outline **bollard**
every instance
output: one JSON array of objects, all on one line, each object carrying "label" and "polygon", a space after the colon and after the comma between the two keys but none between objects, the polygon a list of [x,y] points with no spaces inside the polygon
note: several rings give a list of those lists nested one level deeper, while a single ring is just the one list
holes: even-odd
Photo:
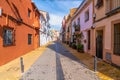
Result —
[{"label": "bollard", "polygon": [[97,58],[95,54],[94,59],[94,70],[96,73],[97,69]]},{"label": "bollard", "polygon": [[24,73],[24,66],[23,59],[24,58],[20,57],[20,63],[21,69],[21,73]]}]

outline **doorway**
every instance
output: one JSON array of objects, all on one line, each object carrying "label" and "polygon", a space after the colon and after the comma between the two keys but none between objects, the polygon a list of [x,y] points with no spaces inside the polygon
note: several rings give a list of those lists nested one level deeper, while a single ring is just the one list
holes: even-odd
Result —
[{"label": "doorway", "polygon": [[90,34],[91,36],[90,31],[89,29],[88,34],[88,50],[90,50],[90,41],[91,43],[90,39]]},{"label": "doorway", "polygon": [[96,43],[96,56],[101,59],[103,59],[103,30],[97,30]]}]

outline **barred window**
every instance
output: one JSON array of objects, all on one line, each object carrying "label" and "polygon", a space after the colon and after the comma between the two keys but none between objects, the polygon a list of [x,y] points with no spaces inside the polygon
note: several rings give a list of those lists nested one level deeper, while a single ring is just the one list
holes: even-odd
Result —
[{"label": "barred window", "polygon": [[75,20],[73,25],[76,26],[76,23]]},{"label": "barred window", "polygon": [[32,44],[32,34],[28,34],[28,45]]},{"label": "barred window", "polygon": [[120,23],[116,24],[114,26],[114,54],[119,55],[120,55]]},{"label": "barred window", "polygon": [[85,13],[85,21],[86,23],[89,19],[89,11],[88,9]]},{"label": "barred window", "polygon": [[77,22],[78,20],[78,25],[80,25],[80,18],[78,18],[78,19]]},{"label": "barred window", "polygon": [[97,0],[96,7],[97,8],[99,8],[103,6],[103,0]]},{"label": "barred window", "polygon": [[28,16],[30,19],[31,15],[31,11],[32,10],[28,9]]},{"label": "barred window", "polygon": [[69,30],[69,28],[70,30],[69,26],[67,32],[71,31]]},{"label": "barred window", "polygon": [[13,31],[14,30],[10,29],[5,28],[3,31],[3,45],[5,46],[9,45],[13,45]]}]

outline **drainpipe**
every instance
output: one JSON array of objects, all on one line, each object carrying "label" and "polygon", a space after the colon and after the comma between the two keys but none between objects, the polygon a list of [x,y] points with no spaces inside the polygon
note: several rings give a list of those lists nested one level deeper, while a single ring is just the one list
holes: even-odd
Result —
[{"label": "drainpipe", "polygon": [[33,46],[35,50],[35,27],[33,22],[33,29],[34,27],[33,36]]},{"label": "drainpipe", "polygon": [[[92,26],[92,29],[93,29],[93,34],[94,34],[94,29],[95,29],[95,18],[96,18],[96,15],[94,10],[94,5],[96,4],[94,2],[95,0],[92,0],[93,3],[93,26]],[[97,71],[97,56],[96,56],[96,52],[94,56],[94,72],[96,72]],[[95,36],[93,36],[93,39],[94,39]],[[91,50],[94,51],[94,48]],[[93,47],[95,46],[93,45]],[[95,41],[93,40],[93,41]],[[95,39],[96,40],[96,39]],[[96,44],[96,43],[95,43]],[[96,49],[96,48],[95,48]]]}]

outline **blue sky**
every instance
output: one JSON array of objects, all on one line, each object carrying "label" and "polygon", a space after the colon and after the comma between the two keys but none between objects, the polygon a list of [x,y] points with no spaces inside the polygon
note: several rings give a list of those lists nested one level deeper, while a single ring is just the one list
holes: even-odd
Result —
[{"label": "blue sky", "polygon": [[75,8],[79,6],[83,0],[32,0],[34,3],[35,1],[35,3],[39,10],[42,10],[48,12],[50,16],[50,21],[51,29],[53,29],[60,30],[61,26],[61,24],[62,20],[65,15],[69,14],[69,12],[71,8]]}]

